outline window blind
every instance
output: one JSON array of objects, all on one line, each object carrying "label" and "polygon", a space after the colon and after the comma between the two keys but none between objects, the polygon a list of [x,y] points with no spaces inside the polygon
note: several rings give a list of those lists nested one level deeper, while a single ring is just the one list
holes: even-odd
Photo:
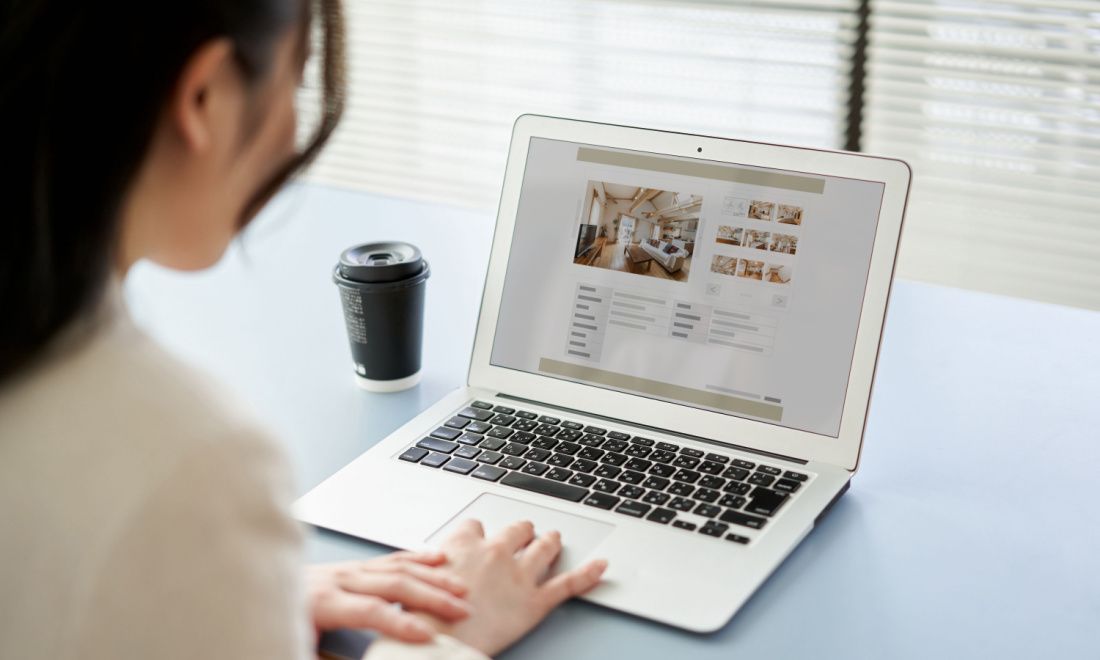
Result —
[{"label": "window blind", "polygon": [[862,126],[864,151],[900,157],[910,162],[915,172],[898,275],[937,283],[1100,309],[1100,2],[1008,0],[997,2],[970,2],[958,0],[871,0],[870,28]]},{"label": "window blind", "polygon": [[[852,51],[857,29],[858,0],[760,0],[753,3],[601,0],[347,0],[349,67],[349,102],[343,123],[308,176],[314,180],[381,193],[484,209],[496,207],[512,124],[520,114],[533,113],[723,136],[831,148],[842,148],[846,137]],[[317,91],[306,88],[301,106],[307,112]]]}]

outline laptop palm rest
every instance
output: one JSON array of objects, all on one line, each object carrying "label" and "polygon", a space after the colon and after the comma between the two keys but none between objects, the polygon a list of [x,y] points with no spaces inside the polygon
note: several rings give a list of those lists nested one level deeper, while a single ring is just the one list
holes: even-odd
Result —
[{"label": "laptop palm rest", "polygon": [[425,540],[428,545],[436,547],[449,537],[460,523],[472,518],[482,522],[487,539],[493,536],[509,525],[517,521],[527,520],[534,524],[536,536],[552,530],[558,531],[562,538],[563,550],[556,563],[552,566],[551,575],[570,570],[583,564],[592,552],[614,529],[615,525],[579,516],[489,493],[481,495]]}]

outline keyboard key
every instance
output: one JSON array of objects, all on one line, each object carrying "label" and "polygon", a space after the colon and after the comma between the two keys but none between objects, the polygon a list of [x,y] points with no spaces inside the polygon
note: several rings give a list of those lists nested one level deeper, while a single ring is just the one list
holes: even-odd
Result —
[{"label": "keyboard key", "polygon": [[520,470],[522,473],[531,475],[540,476],[549,469],[549,466],[543,463],[535,462],[530,462]]},{"label": "keyboard key", "polygon": [[616,466],[619,466],[626,462],[627,457],[623,454],[608,452],[599,460],[603,463]]},{"label": "keyboard key", "polygon": [[644,474],[637,472],[626,470],[617,478],[624,483],[635,485],[640,483],[646,478]]},{"label": "keyboard key", "polygon": [[516,433],[509,438],[510,442],[515,442],[527,445],[539,437],[529,432],[521,432]]},{"label": "keyboard key", "polygon": [[735,534],[727,534],[725,537],[726,540],[741,544],[746,544],[751,540],[747,537]]},{"label": "keyboard key", "polygon": [[697,468],[703,473],[711,475],[719,475],[723,470],[723,466],[718,463],[710,461],[705,461]]},{"label": "keyboard key", "polygon": [[779,468],[761,465],[756,468],[756,472],[762,472],[770,475],[777,476],[783,472]]},{"label": "keyboard key", "polygon": [[574,474],[568,481],[570,484],[586,488],[596,481],[596,477],[588,474]]},{"label": "keyboard key", "polygon": [[729,467],[721,474],[725,478],[740,481],[744,480],[750,473],[748,469],[733,467]]},{"label": "keyboard key", "polygon": [[672,478],[677,481],[681,481],[687,483],[695,483],[701,475],[697,472],[686,469],[681,469],[674,474]]},{"label": "keyboard key", "polygon": [[623,452],[629,445],[626,441],[609,439],[603,444],[602,448],[610,452]]},{"label": "keyboard key", "polygon": [[655,450],[649,457],[649,459],[655,462],[667,464],[676,458],[676,455],[669,451],[665,450]]},{"label": "keyboard key", "polygon": [[788,493],[774,491],[763,488],[758,488],[753,491],[749,502],[745,507],[745,512],[768,516],[772,516],[786,501],[790,497]]},{"label": "keyboard key", "polygon": [[620,502],[620,498],[605,493],[593,492],[582,502],[587,505],[603,509],[610,509]]},{"label": "keyboard key", "polygon": [[741,468],[751,470],[755,467],[755,463],[739,459],[732,459],[731,464],[732,466]]},{"label": "keyboard key", "polygon": [[675,482],[668,490],[669,493],[680,496],[689,496],[695,489],[695,487],[682,482]]},{"label": "keyboard key", "polygon": [[801,486],[800,482],[788,479],[780,479],[772,486],[777,490],[793,493],[797,491]]},{"label": "keyboard key", "polygon": [[720,495],[718,491],[700,488],[692,496],[693,498],[702,502],[712,503],[718,499]]},{"label": "keyboard key", "polygon": [[527,420],[534,420],[537,418],[537,414],[526,411],[518,411],[514,413],[516,417]]},{"label": "keyboard key", "polygon": [[502,453],[511,456],[521,456],[528,451],[528,447],[518,443],[509,443],[502,448],[499,448]]},{"label": "keyboard key", "polygon": [[604,443],[605,438],[601,436],[592,434],[587,434],[580,437],[578,441],[581,444],[588,447],[598,447]]},{"label": "keyboard key", "polygon": [[726,484],[726,480],[719,477],[709,475],[705,475],[700,480],[698,485],[703,488],[715,489],[716,490],[720,489]]},{"label": "keyboard key", "polygon": [[640,518],[646,514],[651,509],[650,505],[631,500],[626,500],[615,509],[615,512],[633,517]]},{"label": "keyboard key", "polygon": [[566,429],[562,429],[557,435],[556,437],[560,440],[568,442],[572,442],[580,438],[583,434],[578,431]]},{"label": "keyboard key", "polygon": [[492,404],[480,401],[476,401],[470,404],[475,408],[483,409],[487,410],[491,410],[493,406]]},{"label": "keyboard key", "polygon": [[793,480],[801,482],[805,482],[808,478],[807,475],[791,471],[786,471],[783,475],[784,478]]},{"label": "keyboard key", "polygon": [[546,478],[557,481],[565,481],[573,476],[573,472],[567,469],[556,467],[545,474]]},{"label": "keyboard key", "polygon": [[632,444],[623,452],[629,456],[645,459],[653,450],[647,447],[635,444]]},{"label": "keyboard key", "polygon": [[668,506],[679,511],[691,511],[695,506],[695,502],[686,498],[681,497],[677,497],[672,499]]},{"label": "keyboard key", "polygon": [[646,517],[646,520],[656,522],[660,524],[667,524],[675,518],[676,512],[668,509],[656,508]]},{"label": "keyboard key", "polygon": [[465,429],[467,432],[472,433],[483,434],[491,428],[491,425],[485,422],[475,421],[469,424]]},{"label": "keyboard key", "polygon": [[557,467],[566,468],[576,460],[567,455],[559,453],[556,453],[547,460],[548,464]]},{"label": "keyboard key", "polygon": [[421,460],[420,464],[432,467],[439,467],[445,464],[450,459],[449,455],[433,452]]},{"label": "keyboard key", "polygon": [[632,485],[628,485],[621,488],[618,494],[622,497],[633,499],[641,498],[646,493],[645,489]]},{"label": "keyboard key", "polygon": [[670,465],[656,464],[649,469],[649,474],[664,478],[672,476],[677,470]]},{"label": "keyboard key", "polygon": [[557,452],[573,456],[581,449],[581,445],[571,442],[566,441],[561,443],[557,448]]},{"label": "keyboard key", "polygon": [[751,475],[746,483],[762,486],[770,486],[775,479],[776,478],[761,472],[756,472]]},{"label": "keyboard key", "polygon": [[482,464],[470,474],[474,477],[489,481],[498,481],[503,475],[507,474],[507,471],[501,468],[490,465]]},{"label": "keyboard key", "polygon": [[536,428],[534,432],[539,435],[552,436],[558,433],[562,429],[559,427],[554,425],[543,423]]},{"label": "keyboard key", "polygon": [[454,456],[459,458],[468,459],[476,458],[483,450],[470,446],[463,446],[455,451]]},{"label": "keyboard key", "polygon": [[[500,450],[504,446],[507,444],[504,440],[493,438],[487,438],[478,445],[480,448],[492,451]],[[521,445],[519,445],[525,452],[526,448]]]},{"label": "keyboard key", "polygon": [[575,502],[581,501],[589,492],[585,489],[554,481],[543,479],[518,472],[510,472],[501,480],[502,484]]},{"label": "keyboard key", "polygon": [[737,509],[743,506],[747,501],[745,497],[726,494],[720,499],[718,503],[720,506]]},{"label": "keyboard key", "polygon": [[472,408],[466,408],[459,412],[458,416],[466,417],[472,419],[484,422],[492,418],[493,415],[490,411]]},{"label": "keyboard key", "polygon": [[445,426],[457,429],[462,429],[472,422],[470,419],[461,417],[460,416],[456,416],[451,418],[444,424]]},{"label": "keyboard key", "polygon": [[585,447],[579,452],[578,456],[585,459],[592,460],[598,460],[606,453],[602,450],[589,447]]},{"label": "keyboard key", "polygon": [[701,503],[695,509],[693,513],[709,518],[713,518],[721,513],[722,509],[719,507],[711,504]]},{"label": "keyboard key", "polygon": [[611,431],[607,433],[607,437],[611,439],[623,441],[630,440],[630,435],[620,432],[615,431]]},{"label": "keyboard key", "polygon": [[696,525],[693,523],[687,522],[683,520],[676,520],[671,524],[675,527],[689,531],[693,531],[696,529]]},{"label": "keyboard key", "polygon": [[459,445],[456,443],[430,438],[424,438],[417,443],[417,446],[423,448],[434,451],[448,454],[454,451]]},{"label": "keyboard key", "polygon": [[646,488],[659,490],[663,490],[670,483],[668,479],[652,476],[651,476],[646,479],[642,485]]},{"label": "keyboard key", "polygon": [[707,461],[715,462],[717,463],[724,464],[729,462],[729,457],[713,453],[707,453],[705,457]]},{"label": "keyboard key", "polygon": [[584,428],[585,432],[589,434],[601,435],[601,436],[607,433],[606,429],[601,428],[592,426],[588,426]]},{"label": "keyboard key", "polygon": [[483,436],[472,433],[463,433],[462,435],[455,439],[456,442],[469,445],[475,445],[481,442],[484,438]]},{"label": "keyboard key", "polygon": [[497,414],[488,422],[494,425],[501,426],[509,426],[517,421],[515,417],[510,415]]},{"label": "keyboard key", "polygon": [[584,459],[578,459],[572,464],[571,468],[577,472],[588,473],[593,471],[598,465],[595,461]]},{"label": "keyboard key", "polygon": [[499,466],[505,468],[512,470],[517,470],[523,467],[527,462],[523,459],[512,456],[508,456],[499,462]]},{"label": "keyboard key", "polygon": [[550,437],[544,436],[540,436],[530,444],[535,447],[547,450],[553,449],[560,442]]},{"label": "keyboard key", "polygon": [[475,462],[470,460],[459,458],[454,458],[445,465],[443,467],[444,470],[466,475],[479,465]]},{"label": "keyboard key", "polygon": [[670,499],[670,495],[656,491],[649,491],[642,499],[646,502],[653,504],[662,505]]},{"label": "keyboard key", "polygon": [[509,415],[515,414],[515,409],[508,407],[498,405],[493,408],[493,412]]},{"label": "keyboard key", "polygon": [[504,439],[515,433],[514,429],[502,426],[496,426],[485,435],[493,438]]},{"label": "keyboard key", "polygon": [[494,465],[501,461],[504,455],[498,452],[492,451],[483,451],[476,459],[478,462],[492,464]]},{"label": "keyboard key", "polygon": [[635,444],[641,445],[647,447],[653,447],[655,443],[653,440],[635,436],[632,441]]},{"label": "keyboard key", "polygon": [[570,430],[577,431],[583,429],[583,425],[579,423],[571,421],[561,421],[560,424],[563,428]]},{"label": "keyboard key", "polygon": [[681,467],[690,469],[694,468],[700,463],[699,459],[693,457],[681,455],[676,458],[671,464],[675,467]]},{"label": "keyboard key", "polygon": [[452,428],[440,427],[430,433],[431,436],[437,438],[450,441],[461,435],[461,431]]},{"label": "keyboard key", "polygon": [[604,464],[606,465],[601,465],[595,470],[594,474],[601,477],[613,478],[619,475],[622,470],[618,467]]},{"label": "keyboard key", "polygon": [[605,493],[613,493],[620,488],[621,484],[615,481],[607,479],[602,479],[594,485],[594,490]]},{"label": "keyboard key", "polygon": [[679,450],[682,455],[683,455],[695,458],[702,458],[705,454],[700,450],[695,449],[691,448],[685,447]]},{"label": "keyboard key", "polygon": [[643,472],[652,466],[652,462],[642,459],[634,458],[626,462],[624,466],[625,469]]},{"label": "keyboard key", "polygon": [[766,523],[768,519],[749,515],[736,511],[730,510],[726,510],[718,519],[722,521],[755,529],[762,529]]},{"label": "keyboard key", "polygon": [[537,428],[539,425],[535,420],[518,419],[512,426],[512,428],[518,431],[529,432]]},{"label": "keyboard key", "polygon": [[663,442],[659,442],[655,445],[657,449],[670,452],[677,452],[680,448],[679,446],[671,443]]},{"label": "keyboard key", "polygon": [[558,418],[544,415],[538,418],[538,420],[541,423],[554,425],[558,425],[562,421]]},{"label": "keyboard key", "polygon": [[751,486],[749,484],[742,482],[730,481],[722,490],[724,492],[736,495],[745,495],[751,490]]},{"label": "keyboard key", "polygon": [[402,460],[412,462],[418,462],[429,453],[427,449],[412,447],[405,450],[399,457]]},{"label": "keyboard key", "polygon": [[722,537],[728,528],[728,525],[711,521],[707,521],[699,531],[702,534],[714,537]]}]

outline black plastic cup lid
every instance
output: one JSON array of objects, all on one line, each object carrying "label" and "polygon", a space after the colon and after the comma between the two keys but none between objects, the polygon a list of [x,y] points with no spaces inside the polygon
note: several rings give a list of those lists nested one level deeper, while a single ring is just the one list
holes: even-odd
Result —
[{"label": "black plastic cup lid", "polygon": [[420,250],[415,246],[401,242],[378,242],[351,247],[341,254],[338,268],[341,276],[351,281],[369,283],[393,282],[415,276],[423,270],[424,264]]}]

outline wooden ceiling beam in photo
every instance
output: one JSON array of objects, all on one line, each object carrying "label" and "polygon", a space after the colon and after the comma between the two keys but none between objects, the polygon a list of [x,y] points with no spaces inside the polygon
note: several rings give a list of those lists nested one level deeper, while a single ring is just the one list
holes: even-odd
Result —
[{"label": "wooden ceiling beam in photo", "polygon": [[674,213],[681,213],[689,209],[697,206],[701,206],[703,200],[694,200],[693,200],[659,210],[649,214],[647,214],[647,217],[660,217]]},{"label": "wooden ceiling beam in photo", "polygon": [[628,211],[632,213],[643,203],[660,193],[662,191],[655,189],[646,189],[646,192],[639,198],[637,198]]}]

